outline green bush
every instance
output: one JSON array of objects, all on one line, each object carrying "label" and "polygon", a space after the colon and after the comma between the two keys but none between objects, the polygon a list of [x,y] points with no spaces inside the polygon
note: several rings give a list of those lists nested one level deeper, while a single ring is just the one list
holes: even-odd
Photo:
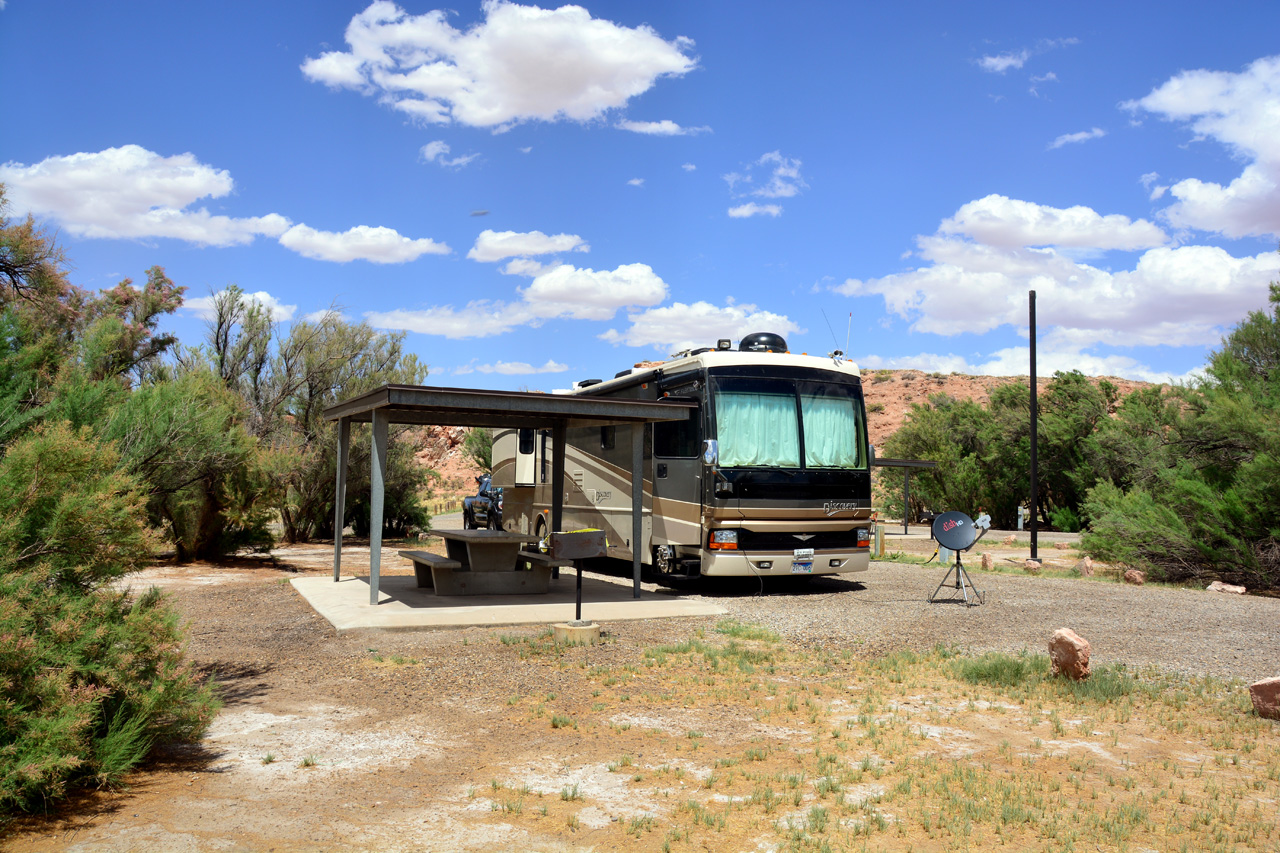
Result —
[{"label": "green bush", "polygon": [[65,425],[41,425],[9,447],[0,464],[0,813],[41,808],[62,796],[71,784],[113,785],[143,758],[158,738],[196,738],[210,722],[217,705],[211,690],[183,658],[183,635],[175,615],[155,589],[134,601],[107,583],[142,565],[151,555],[152,536],[147,527],[142,494],[135,479],[118,471],[116,451]]},{"label": "green bush", "polygon": [[1080,519],[1076,512],[1069,507],[1064,506],[1054,510],[1050,514],[1050,520],[1052,525],[1055,530],[1074,533],[1080,531],[1081,527]]},{"label": "green bush", "polygon": [[1202,379],[1165,401],[1153,398],[1140,407],[1121,408],[1118,424],[1132,423],[1117,446],[1130,450],[1123,455],[1127,492],[1105,483],[1090,491],[1084,507],[1092,532],[1081,542],[1090,556],[1144,568],[1156,579],[1179,582],[1221,579],[1255,588],[1280,587],[1280,491],[1274,487],[1280,479],[1280,286],[1271,284],[1269,311],[1253,311],[1224,339],[1222,348],[1211,356]]}]

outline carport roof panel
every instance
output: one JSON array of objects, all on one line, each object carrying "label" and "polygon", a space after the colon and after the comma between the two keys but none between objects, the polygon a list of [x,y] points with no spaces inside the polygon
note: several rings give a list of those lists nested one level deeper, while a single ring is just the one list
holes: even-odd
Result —
[{"label": "carport roof panel", "polygon": [[524,428],[581,427],[642,423],[685,419],[697,404],[686,400],[660,402],[521,392],[400,385],[387,385],[328,407],[324,413],[325,420],[334,421],[345,417],[356,422],[371,422],[374,409],[386,409],[390,423],[433,425]]},{"label": "carport roof panel", "polygon": [[934,468],[938,465],[937,461],[912,459],[882,458],[876,457],[872,462],[873,466],[882,467],[907,468]]}]

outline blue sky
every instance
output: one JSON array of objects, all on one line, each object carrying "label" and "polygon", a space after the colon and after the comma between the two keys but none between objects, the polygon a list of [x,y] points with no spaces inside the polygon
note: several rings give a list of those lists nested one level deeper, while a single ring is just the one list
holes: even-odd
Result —
[{"label": "blue sky", "polygon": [[59,236],[81,287],[106,288],[158,264],[188,292],[185,307],[166,322],[187,345],[199,342],[210,295],[233,283],[270,305],[284,327],[331,308],[385,330],[405,330],[407,346],[431,366],[430,385],[550,390],[721,338],[765,330],[783,333],[795,352],[847,351],[861,366],[1003,375],[1027,373],[1027,290],[1037,290],[1039,367],[1162,381],[1187,376],[1249,310],[1266,306],[1267,283],[1280,278],[1280,5],[1271,2],[1023,4],[750,2],[592,2],[585,6],[334,2],[121,3],[0,0],[0,78],[6,82],[0,168],[14,215],[33,214]]}]

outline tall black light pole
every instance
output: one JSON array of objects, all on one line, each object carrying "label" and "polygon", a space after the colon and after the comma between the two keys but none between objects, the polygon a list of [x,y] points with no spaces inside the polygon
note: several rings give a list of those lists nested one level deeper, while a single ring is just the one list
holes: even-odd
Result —
[{"label": "tall black light pole", "polygon": [[1038,492],[1037,426],[1038,418],[1036,349],[1036,292],[1029,290],[1030,354],[1030,459],[1031,466],[1030,503],[1031,516],[1030,520],[1031,550],[1030,556],[1031,560],[1038,562]]}]

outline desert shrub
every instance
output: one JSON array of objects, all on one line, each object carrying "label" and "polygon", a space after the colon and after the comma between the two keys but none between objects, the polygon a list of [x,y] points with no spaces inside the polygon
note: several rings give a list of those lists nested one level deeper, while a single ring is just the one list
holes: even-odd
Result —
[{"label": "desert shrub", "polygon": [[[264,307],[233,285],[213,297],[213,314],[204,346],[179,350],[178,370],[212,374],[239,401],[244,429],[260,446],[257,469],[269,486],[257,505],[274,510],[286,542],[301,542],[332,535],[336,457],[335,424],[324,420],[323,411],[338,401],[389,384],[418,384],[427,377],[427,368],[403,348],[404,334],[381,333],[365,323],[348,323],[335,309],[313,320],[292,323],[286,333]],[[429,524],[429,516],[419,498],[429,493],[430,477],[414,459],[405,428],[396,428],[389,434],[388,487],[385,497],[385,531],[389,536]],[[359,530],[368,524],[368,482],[368,429],[353,429],[348,478],[348,510],[362,509],[363,519],[346,514]]]},{"label": "desert shrub", "polygon": [[125,468],[136,474],[145,487],[150,521],[168,535],[180,560],[210,559],[248,547],[267,547],[273,542],[269,530],[273,484],[269,475],[270,457],[244,428],[246,414],[242,401],[210,372],[193,370],[166,381],[143,384],[116,407],[101,428],[103,435],[119,444]]},{"label": "desert shrub", "polygon": [[[383,535],[390,537],[403,537],[415,530],[428,530],[432,517],[422,499],[429,476],[414,460],[412,447],[406,443],[389,441],[387,467],[384,484],[384,502]],[[353,430],[351,464],[348,474],[347,498],[345,505],[345,519],[357,537],[367,537],[370,532],[370,461],[368,448],[367,429]],[[328,508],[327,528],[331,536],[333,504],[330,500],[325,503]],[[357,453],[356,441],[358,434],[363,439]]]},{"label": "desert shrub", "polygon": [[107,584],[150,558],[153,537],[147,527],[142,491],[134,478],[120,471],[115,450],[64,424],[45,424],[14,443],[0,460],[0,813],[40,808],[63,795],[72,784],[113,785],[145,756],[156,738],[194,738],[207,726],[217,705],[210,689],[183,660],[182,635],[176,616],[156,590],[133,600]]}]

